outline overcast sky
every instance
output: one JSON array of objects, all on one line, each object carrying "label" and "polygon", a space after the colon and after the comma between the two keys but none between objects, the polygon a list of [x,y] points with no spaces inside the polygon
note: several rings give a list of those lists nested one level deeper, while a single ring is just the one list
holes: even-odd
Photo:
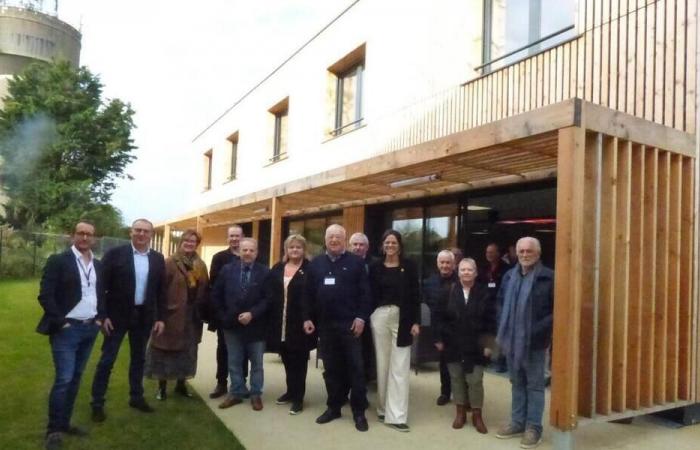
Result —
[{"label": "overcast sky", "polygon": [[135,180],[122,180],[113,197],[113,204],[121,210],[127,223],[140,216],[159,221],[185,213],[192,202],[198,171],[179,165],[194,136],[346,7],[353,0],[202,0],[197,2],[125,0],[119,1],[59,0],[59,17],[82,31],[81,63],[100,76],[108,98],[119,98],[130,103],[136,112],[134,136],[137,160],[126,170]]}]

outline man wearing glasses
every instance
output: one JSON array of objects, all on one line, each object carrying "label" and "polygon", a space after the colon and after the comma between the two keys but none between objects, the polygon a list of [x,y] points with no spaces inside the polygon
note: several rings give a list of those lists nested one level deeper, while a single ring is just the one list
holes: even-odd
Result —
[{"label": "man wearing glasses", "polygon": [[49,396],[49,416],[45,444],[47,449],[61,448],[63,434],[83,435],[87,432],[70,424],[74,404],[78,391],[81,377],[95,341],[101,322],[96,320],[98,305],[103,299],[100,287],[102,280],[100,262],[94,258],[91,249],[94,242],[94,225],[86,221],[81,221],[76,224],[72,238],[73,244],[67,251],[49,257],[43,272],[38,299],[44,311],[36,332],[48,335],[55,368],[55,380]]},{"label": "man wearing glasses", "polygon": [[96,422],[102,422],[107,418],[104,411],[105,397],[110,375],[123,339],[129,333],[130,353],[129,378],[130,392],[129,406],[139,411],[149,413],[154,411],[144,399],[143,378],[146,346],[152,330],[157,335],[162,334],[164,327],[163,319],[166,313],[165,286],[165,262],[162,254],[149,248],[153,232],[153,224],[145,219],[137,219],[132,225],[130,234],[132,243],[110,249],[103,258],[103,287],[105,301],[98,310],[98,318],[102,319],[102,329],[104,337],[101,357],[97,367],[92,387],[92,419]]}]

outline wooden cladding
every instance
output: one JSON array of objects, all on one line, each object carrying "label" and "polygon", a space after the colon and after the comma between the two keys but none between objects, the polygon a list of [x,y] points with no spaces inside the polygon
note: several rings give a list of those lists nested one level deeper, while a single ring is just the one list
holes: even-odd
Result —
[{"label": "wooden cladding", "polygon": [[557,230],[552,406],[551,423],[561,429],[571,429],[576,425],[578,416],[592,418],[689,400],[693,397],[692,377],[693,255],[693,158],[610,136],[573,127],[560,130],[558,171]]},{"label": "wooden cladding", "polygon": [[396,113],[396,124],[402,130],[386,144],[385,152],[415,145],[567,100],[577,98],[695,135],[695,121],[697,0],[580,0],[577,29],[581,31],[578,37],[520,61],[487,74]]}]

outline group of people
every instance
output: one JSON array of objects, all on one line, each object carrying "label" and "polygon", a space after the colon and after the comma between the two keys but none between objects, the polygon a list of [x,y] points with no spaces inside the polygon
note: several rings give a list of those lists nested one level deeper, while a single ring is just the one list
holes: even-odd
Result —
[{"label": "group of people", "polygon": [[175,394],[190,397],[185,381],[196,374],[197,352],[205,321],[217,335],[217,384],[210,398],[224,397],[218,408],[225,409],[249,400],[253,410],[263,410],[264,352],[279,352],[286,372],[286,391],[276,399],[276,404],[290,404],[290,415],[303,412],[309,354],[316,346],[323,364],[328,407],[315,421],[322,425],[341,417],[341,408],[349,402],[356,430],[367,431],[367,366],[376,367],[377,395],[376,413],[381,422],[398,431],[408,431],[409,377],[413,339],[420,335],[421,300],[430,305],[435,346],[440,353],[441,389],[438,405],[445,405],[452,397],[456,406],[453,428],[463,428],[471,411],[473,425],[479,433],[488,433],[482,414],[484,402],[483,372],[495,352],[505,356],[512,385],[512,413],[510,422],[496,433],[499,438],[522,436],[521,448],[534,448],[541,440],[544,399],[544,358],[551,341],[553,294],[553,272],[540,263],[540,242],[527,236],[516,244],[518,262],[510,269],[501,261],[497,246],[486,254],[489,265],[480,273],[473,258],[456,259],[454,251],[442,250],[437,257],[438,273],[424,282],[422,298],[417,267],[404,253],[401,233],[387,229],[380,242],[382,258],[375,260],[368,255],[369,240],[359,232],[348,238],[342,225],[330,225],[325,232],[325,252],[308,261],[305,238],[295,233],[284,240],[282,261],[269,268],[257,262],[257,240],[244,237],[240,225],[227,229],[228,248],[213,256],[210,273],[196,252],[202,237],[195,229],[183,232],[176,253],[167,258],[149,247],[154,225],[140,218],[131,226],[131,243],[108,251],[100,263],[91,253],[96,228],[85,220],[75,225],[72,248],[49,258],[42,277],[39,301],[45,312],[36,330],[49,336],[57,376],[50,394],[46,448],[60,448],[64,434],[85,434],[70,421],[81,377],[99,330],[105,335],[92,387],[92,420],[106,421],[105,400],[109,377],[124,336],[130,335],[129,405],[140,412],[154,412],[144,397],[143,376],[158,380],[157,400],[166,401],[168,380],[176,381]]}]

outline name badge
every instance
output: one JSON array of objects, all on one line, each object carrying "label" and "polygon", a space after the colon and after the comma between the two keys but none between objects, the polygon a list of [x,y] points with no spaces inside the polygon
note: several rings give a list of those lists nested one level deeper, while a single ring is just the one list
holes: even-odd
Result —
[{"label": "name badge", "polygon": [[488,284],[488,288],[494,288],[496,287],[496,283],[494,282],[489,282]]},{"label": "name badge", "polygon": [[324,285],[335,285],[335,278],[333,277],[326,277],[324,280]]}]

